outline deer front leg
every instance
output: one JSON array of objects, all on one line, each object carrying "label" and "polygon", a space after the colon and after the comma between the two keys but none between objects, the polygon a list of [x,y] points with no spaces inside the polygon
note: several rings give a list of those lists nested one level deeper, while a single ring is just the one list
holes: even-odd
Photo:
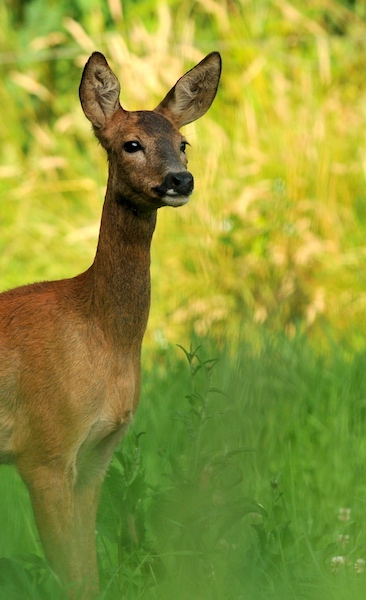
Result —
[{"label": "deer front leg", "polygon": [[94,535],[95,529],[96,509],[99,493],[99,481],[94,484],[90,483],[81,491],[77,489],[76,474],[73,469],[67,469],[60,465],[30,467],[21,463],[18,467],[20,473],[28,487],[32,503],[36,523],[45,553],[51,567],[59,578],[61,583],[68,588],[68,597],[72,599],[76,598],[90,600],[98,594],[98,581],[96,555]]},{"label": "deer front leg", "polygon": [[75,515],[78,525],[78,530],[83,534],[81,539],[85,540],[85,546],[93,551],[89,551],[86,557],[85,572],[93,572],[96,558],[95,532],[97,512],[101,488],[106,472],[111,460],[114,451],[126,430],[127,424],[123,423],[90,448],[85,452],[80,452],[77,465],[78,475],[77,484],[75,490]]},{"label": "deer front leg", "polygon": [[114,450],[126,429],[127,424],[123,423],[109,434],[89,447],[81,447],[75,463],[71,465],[56,459],[43,465],[41,459],[31,461],[28,457],[19,460],[17,464],[18,470],[28,488],[32,502],[35,519],[45,553],[51,567],[59,578],[62,584],[68,587],[68,595],[70,599],[91,600],[97,596],[99,588],[95,539],[96,516],[101,486]]}]

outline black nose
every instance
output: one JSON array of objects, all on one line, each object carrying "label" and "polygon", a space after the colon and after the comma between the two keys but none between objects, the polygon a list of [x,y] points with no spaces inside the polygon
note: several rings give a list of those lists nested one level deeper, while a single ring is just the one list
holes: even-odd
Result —
[{"label": "black nose", "polygon": [[167,189],[171,188],[178,193],[183,195],[190,194],[193,190],[193,177],[191,173],[187,171],[181,172],[168,174],[164,182],[167,187]]},{"label": "black nose", "polygon": [[180,172],[169,173],[165,178],[162,184],[159,188],[160,193],[171,195],[187,196],[191,194],[193,190],[194,186],[194,181],[193,177],[191,173],[187,171]]}]

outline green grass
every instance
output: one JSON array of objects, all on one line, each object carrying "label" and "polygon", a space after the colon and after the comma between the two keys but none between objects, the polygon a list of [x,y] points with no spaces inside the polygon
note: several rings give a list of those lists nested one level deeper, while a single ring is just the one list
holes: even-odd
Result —
[{"label": "green grass", "polygon": [[[134,422],[115,457],[104,485],[97,528],[103,599],[136,599],[219,600],[299,598],[339,600],[364,598],[366,573],[355,572],[355,561],[366,558],[365,480],[366,448],[366,355],[359,353],[350,360],[337,345],[326,359],[316,354],[302,335],[290,340],[258,330],[261,351],[242,343],[234,356],[230,348],[212,349],[207,341],[185,353],[177,347],[170,347],[155,358],[155,366],[145,372],[142,400]],[[40,550],[24,488],[9,471],[2,478],[1,544],[0,554],[10,559],[4,564],[18,592],[7,590],[7,599],[23,597],[28,586],[36,598],[48,598],[55,585],[40,558]],[[343,555],[345,563],[335,570],[332,559]],[[341,508],[351,509],[346,521],[339,519]]]}]

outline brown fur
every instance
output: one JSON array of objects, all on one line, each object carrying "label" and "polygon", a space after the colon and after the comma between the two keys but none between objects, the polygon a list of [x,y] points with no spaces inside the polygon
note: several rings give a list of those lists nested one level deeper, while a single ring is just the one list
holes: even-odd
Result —
[{"label": "brown fur", "polygon": [[[150,246],[159,207],[168,204],[178,206],[186,201],[193,188],[193,180],[178,181],[188,174],[179,126],[202,115],[210,105],[215,95],[220,74],[220,59],[217,53],[211,54],[179,81],[184,87],[184,97],[177,98],[173,88],[156,111],[126,112],[119,104],[119,82],[100,53],[94,53],[85,67],[80,88],[81,105],[108,154],[109,176],[95,261],[87,271],[71,279],[33,284],[0,294],[0,461],[14,463],[28,487],[40,536],[50,564],[63,584],[74,584],[69,593],[89,600],[97,594],[98,588],[94,534],[99,491],[114,449],[121,439],[137,407],[140,390],[140,365],[141,345],[147,322],[150,303]],[[177,177],[177,190],[162,192],[161,185],[172,175]],[[139,141],[141,149],[135,152],[126,151],[125,142]],[[197,80],[205,83],[197,91]]]}]

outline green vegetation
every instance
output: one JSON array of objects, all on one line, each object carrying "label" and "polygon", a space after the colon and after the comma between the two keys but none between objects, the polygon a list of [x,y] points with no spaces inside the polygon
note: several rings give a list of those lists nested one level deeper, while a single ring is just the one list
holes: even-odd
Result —
[{"label": "green vegetation", "polygon": [[243,321],[254,338],[259,324],[291,332],[300,325],[315,339],[324,343],[324,329],[331,328],[337,340],[345,336],[350,347],[362,347],[365,330],[364,256],[365,178],[364,165],[366,120],[363,57],[366,50],[364,3],[341,4],[333,0],[323,0],[305,11],[301,0],[182,1],[154,4],[151,0],[125,1],[123,11],[119,0],[84,2],[29,0],[0,6],[1,81],[0,100],[4,117],[0,122],[1,154],[0,185],[4,198],[1,202],[0,272],[2,289],[28,281],[68,276],[89,266],[94,253],[106,178],[106,161],[79,106],[78,89],[82,66],[96,47],[105,53],[122,81],[122,101],[126,108],[153,108],[183,71],[214,48],[221,51],[225,67],[219,94],[206,118],[186,128],[191,169],[196,176],[196,193],[189,205],[178,211],[161,210],[153,253],[153,304],[147,343],[176,339],[189,344],[189,323],[199,335],[234,335]]},{"label": "green vegetation", "polygon": [[[260,358],[243,344],[234,360],[229,350],[221,350],[221,359],[208,345],[186,351],[171,347],[160,354],[159,364],[146,374],[141,405],[131,429],[117,452],[104,485],[99,514],[97,538],[103,587],[101,599],[112,600],[123,597],[129,600],[208,599],[251,600],[308,598],[314,600],[362,600],[366,583],[366,536],[365,497],[366,426],[365,409],[366,385],[365,354],[358,354],[351,362],[337,349],[329,359],[319,358],[302,336],[290,341],[284,337],[263,335]],[[39,555],[40,550],[25,492],[6,467],[2,476],[1,547],[0,574],[0,598],[53,598],[58,597],[56,585]]]},{"label": "green vegetation", "polygon": [[[366,586],[366,444],[365,267],[365,187],[366,117],[364,60],[366,41],[366,12],[364,2],[327,0],[305,3],[299,0],[171,0],[156,4],[151,0],[100,0],[6,0],[0,6],[0,108],[0,289],[36,280],[61,278],[83,271],[93,259],[106,180],[106,161],[79,106],[77,91],[84,62],[95,48],[104,52],[122,82],[121,102],[128,109],[153,108],[178,77],[211,50],[220,50],[225,66],[217,100],[202,121],[187,127],[190,167],[196,178],[196,193],[188,205],[178,210],[162,209],[153,245],[153,304],[144,353],[144,383],[141,404],[132,427],[116,454],[103,489],[97,536],[102,585],[101,600],[175,600],[262,600],[266,599],[353,600],[364,598]],[[25,489],[11,468],[1,467],[0,600],[63,598],[43,559]]]}]

